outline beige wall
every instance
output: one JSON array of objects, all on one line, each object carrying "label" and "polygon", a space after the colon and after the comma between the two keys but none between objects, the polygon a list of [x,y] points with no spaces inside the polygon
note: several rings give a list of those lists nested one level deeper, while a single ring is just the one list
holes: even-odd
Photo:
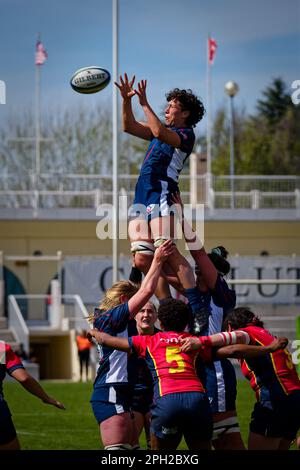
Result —
[{"label": "beige wall", "polygon": [[270,255],[285,255],[300,254],[300,221],[290,222],[258,222],[252,221],[246,222],[242,221],[230,222],[219,222],[209,222],[205,223],[205,245],[209,249],[220,244],[224,245],[232,255],[237,253],[241,255],[259,255],[262,250],[267,250]]},{"label": "beige wall", "polygon": [[[97,221],[4,221],[0,221],[0,249],[7,254],[31,254],[36,250],[40,250],[45,254],[55,254],[59,249],[66,255],[73,255],[110,254],[112,245],[111,240],[99,240],[96,236],[96,227]],[[238,221],[234,222],[214,221],[206,221],[205,226],[205,245],[210,248],[219,244],[224,244],[232,254],[237,253],[241,255],[257,255],[263,250],[267,249],[271,255],[287,255],[295,253],[300,254],[300,221],[290,222],[284,222]],[[127,253],[129,249],[129,241],[120,239],[120,252]]]},{"label": "beige wall", "polygon": [[30,345],[33,349],[40,365],[40,375],[41,379],[45,378],[50,379],[73,379],[74,358],[72,358],[72,341],[74,341],[74,336],[71,332],[67,335],[61,336],[30,336]]}]

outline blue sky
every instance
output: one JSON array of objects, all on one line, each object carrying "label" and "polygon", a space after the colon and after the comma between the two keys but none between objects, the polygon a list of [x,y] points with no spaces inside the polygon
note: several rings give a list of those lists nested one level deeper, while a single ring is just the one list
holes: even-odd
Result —
[{"label": "blue sky", "polygon": [[[130,74],[135,73],[138,79],[148,78],[148,100],[158,114],[164,104],[165,93],[173,87],[190,88],[206,102],[206,40],[208,32],[217,40],[218,47],[212,71],[213,111],[225,103],[224,84],[229,80],[236,80],[241,89],[235,100],[237,106],[245,106],[248,112],[254,112],[256,102],[262,91],[274,77],[281,76],[289,86],[295,80],[300,78],[300,0],[253,0],[249,2],[244,0],[119,0],[120,13],[119,28],[119,72],[126,71]],[[70,88],[69,79],[76,69],[89,65],[99,65],[112,71],[112,17],[111,0],[0,0],[0,79],[5,81],[7,89],[6,105],[0,105],[0,125],[9,116],[34,107],[35,72],[34,55],[37,32],[41,32],[41,39],[49,55],[47,62],[41,67],[42,113],[54,112],[99,104],[110,109],[112,84],[99,93],[87,96],[78,94]],[[205,131],[203,123],[198,131]]]}]

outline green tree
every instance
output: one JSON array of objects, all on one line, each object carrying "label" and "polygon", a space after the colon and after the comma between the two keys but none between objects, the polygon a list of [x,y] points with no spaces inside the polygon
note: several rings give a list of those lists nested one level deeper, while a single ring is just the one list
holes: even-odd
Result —
[{"label": "green tree", "polygon": [[[247,116],[245,112],[238,110],[235,114],[235,175],[248,174],[274,175],[278,174],[295,175],[300,174],[300,107],[293,104],[287,92],[287,87],[281,79],[277,78],[263,92],[263,99],[258,100],[257,111],[253,116]],[[213,146],[213,161],[212,165],[213,173],[217,175],[224,175],[229,174],[229,142],[228,113],[222,107],[217,113],[214,121],[212,142]]]},{"label": "green tree", "polygon": [[257,108],[260,117],[265,118],[271,127],[275,126],[279,123],[286,113],[288,108],[293,106],[290,95],[287,92],[287,88],[285,82],[280,78],[275,78],[270,85],[262,93],[264,99],[258,100]]}]

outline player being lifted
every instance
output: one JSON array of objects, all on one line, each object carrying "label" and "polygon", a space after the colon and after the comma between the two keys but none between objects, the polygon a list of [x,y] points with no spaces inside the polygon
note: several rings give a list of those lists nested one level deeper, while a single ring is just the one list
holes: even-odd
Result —
[{"label": "player being lifted", "polygon": [[[161,244],[164,239],[174,238],[174,215],[170,214],[170,208],[172,204],[171,195],[179,191],[178,186],[179,175],[185,162],[191,153],[195,140],[193,128],[202,118],[204,114],[204,107],[201,101],[189,90],[181,90],[177,88],[169,92],[166,96],[168,104],[165,110],[165,123],[161,122],[150,106],[146,94],[147,80],[142,80],[137,84],[137,89],[133,89],[135,76],[130,81],[126,73],[120,77],[120,83],[114,83],[118,87],[123,100],[122,108],[123,130],[130,134],[150,142],[146,155],[143,162],[135,190],[134,207],[136,217],[140,211],[142,216],[129,221],[129,234],[131,241],[131,249],[135,256],[135,264],[144,274],[148,272],[155,248]],[[164,273],[176,274],[180,280],[180,274],[189,269],[185,259],[177,250],[176,257],[174,257],[165,264]],[[146,118],[146,122],[138,122],[135,118],[132,107],[132,97],[137,95]],[[156,290],[157,297],[165,297],[167,293]],[[166,283],[163,289],[168,289]]]}]

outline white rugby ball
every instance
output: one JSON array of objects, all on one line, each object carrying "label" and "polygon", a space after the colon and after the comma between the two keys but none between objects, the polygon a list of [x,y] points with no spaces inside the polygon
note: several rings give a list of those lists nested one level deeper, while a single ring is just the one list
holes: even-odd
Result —
[{"label": "white rugby ball", "polygon": [[80,69],[75,72],[70,81],[71,87],[77,92],[86,94],[95,93],[103,89],[107,86],[110,81],[110,73],[106,70],[98,66],[88,66]]}]

